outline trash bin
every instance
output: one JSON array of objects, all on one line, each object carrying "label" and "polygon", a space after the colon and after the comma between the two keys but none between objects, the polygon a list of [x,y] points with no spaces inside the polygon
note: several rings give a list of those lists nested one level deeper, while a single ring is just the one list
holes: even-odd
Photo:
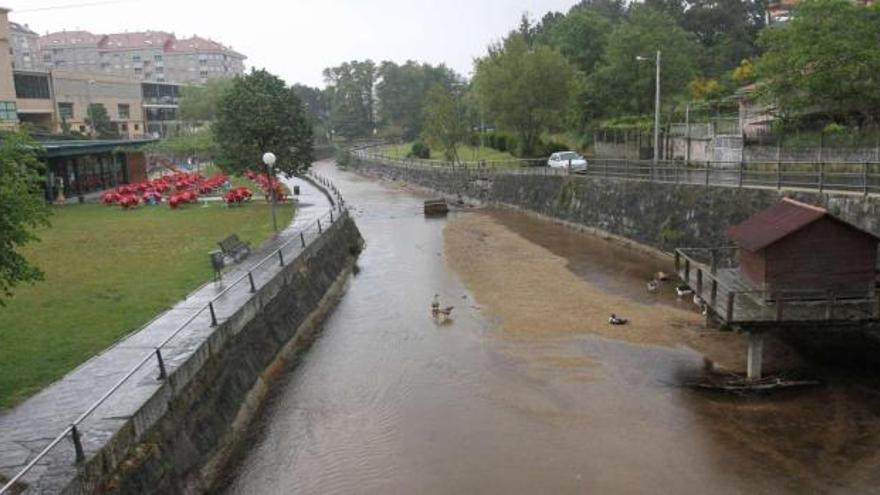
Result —
[{"label": "trash bin", "polygon": [[300,193],[300,186],[298,185],[294,185],[293,190],[293,194],[298,196]]}]

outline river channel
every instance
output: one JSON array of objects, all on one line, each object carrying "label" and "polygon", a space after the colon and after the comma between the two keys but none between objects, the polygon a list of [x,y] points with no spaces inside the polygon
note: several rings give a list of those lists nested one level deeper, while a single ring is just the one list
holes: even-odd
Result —
[{"label": "river channel", "polygon": [[[442,219],[426,219],[420,210],[425,195],[401,185],[364,178],[322,161],[316,171],[331,177],[345,196],[367,244],[347,290],[311,347],[276,383],[222,489],[231,494],[434,493],[870,493],[880,491],[880,388],[867,378],[854,379],[814,367],[824,382],[820,387],[760,396],[733,396],[694,391],[682,385],[702,373],[706,355],[715,360],[745,359],[740,336],[708,335],[693,308],[667,294],[647,294],[645,280],[664,264],[643,254],[518,213],[461,209]],[[617,337],[597,313],[567,302],[571,296],[606,313],[621,307],[639,321]],[[433,294],[454,308],[451,320],[439,324],[429,314]]]}]

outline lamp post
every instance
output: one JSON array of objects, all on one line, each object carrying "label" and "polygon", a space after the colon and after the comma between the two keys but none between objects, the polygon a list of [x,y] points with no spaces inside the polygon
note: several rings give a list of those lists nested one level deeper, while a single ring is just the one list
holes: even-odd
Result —
[{"label": "lamp post", "polygon": [[[661,52],[659,49],[656,53],[655,66],[656,70],[655,91],[655,104],[654,127],[653,165],[656,166],[659,159],[659,141],[660,109],[660,78],[661,56]],[[638,56],[636,58],[637,61],[649,61],[650,59],[646,57]]]},{"label": "lamp post", "polygon": [[276,212],[276,196],[273,183],[274,169],[274,165],[276,162],[276,156],[271,152],[267,152],[263,154],[262,159],[266,169],[266,173],[268,181],[268,188],[271,201],[271,208],[273,227],[274,232],[278,232]]},{"label": "lamp post", "polygon": [[95,133],[95,125],[93,112],[92,107],[92,88],[96,81],[92,79],[87,81],[87,98],[86,115],[86,119],[88,120],[90,132],[90,137],[94,137]]}]

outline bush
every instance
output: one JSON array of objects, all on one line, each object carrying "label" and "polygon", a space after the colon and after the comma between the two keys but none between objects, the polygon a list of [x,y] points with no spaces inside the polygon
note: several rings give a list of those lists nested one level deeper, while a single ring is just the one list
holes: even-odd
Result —
[{"label": "bush", "polygon": [[349,150],[342,146],[336,146],[335,153],[335,158],[338,165],[342,167],[346,167],[352,164],[352,156]]},{"label": "bush", "polygon": [[410,153],[409,152],[408,157],[413,157],[423,159],[430,159],[431,155],[431,150],[424,142],[420,141],[416,141],[412,146]]}]

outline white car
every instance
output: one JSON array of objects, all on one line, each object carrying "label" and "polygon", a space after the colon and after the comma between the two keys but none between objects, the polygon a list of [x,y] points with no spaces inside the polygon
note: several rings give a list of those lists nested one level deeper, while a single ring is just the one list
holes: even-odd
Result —
[{"label": "white car", "polygon": [[560,152],[552,154],[548,160],[547,165],[552,168],[560,168],[569,169],[572,171],[585,172],[587,169],[588,163],[586,159],[575,152],[568,151],[566,152]]}]

